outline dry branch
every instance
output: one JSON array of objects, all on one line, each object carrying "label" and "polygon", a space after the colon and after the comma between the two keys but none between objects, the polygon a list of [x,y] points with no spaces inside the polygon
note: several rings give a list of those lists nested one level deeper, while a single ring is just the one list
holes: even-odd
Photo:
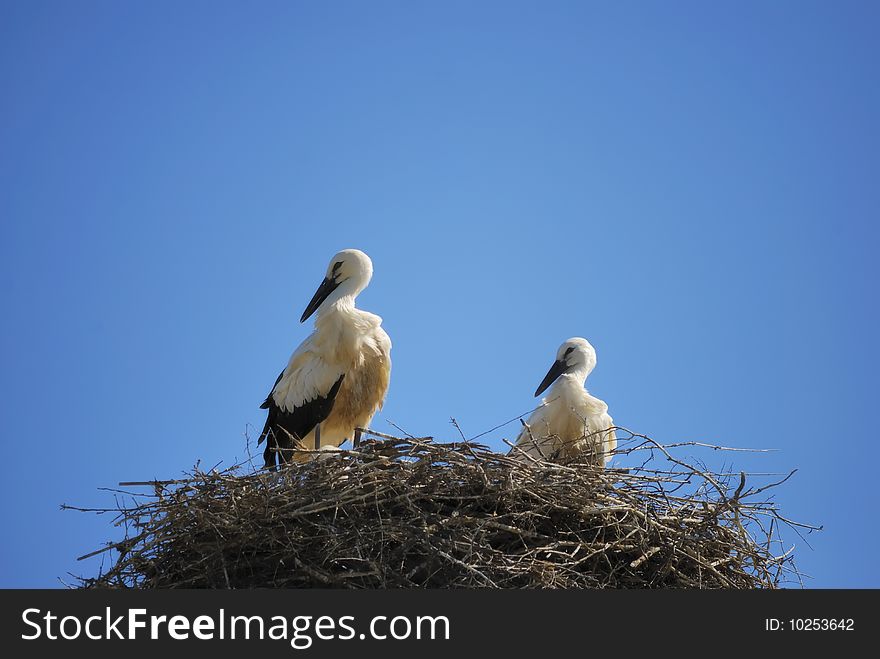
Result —
[{"label": "dry branch", "polygon": [[243,466],[220,472],[194,472],[182,479],[124,484],[149,486],[149,493],[133,496],[131,506],[116,506],[117,524],[128,530],[125,540],[107,545],[114,559],[106,573],[81,581],[85,587],[204,588],[299,587],[385,588],[389,587],[592,588],[775,588],[796,577],[790,551],[779,550],[778,528],[784,520],[768,500],[753,498],[767,488],[747,489],[745,475],[713,474],[689,465],[652,440],[637,435],[638,446],[655,456],[634,470],[600,469],[581,463],[560,464],[504,456],[472,442],[442,444],[426,439],[385,437],[384,441],[364,440],[356,450],[325,453],[317,460],[275,472],[252,471]]}]

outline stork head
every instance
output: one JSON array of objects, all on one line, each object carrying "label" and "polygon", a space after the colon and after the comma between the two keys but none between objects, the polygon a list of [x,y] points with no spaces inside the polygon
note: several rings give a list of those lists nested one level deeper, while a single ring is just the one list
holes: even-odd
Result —
[{"label": "stork head", "polygon": [[346,249],[337,253],[330,261],[324,278],[302,315],[301,322],[307,320],[320,306],[326,302],[330,304],[344,297],[354,297],[367,286],[372,276],[373,269],[371,259],[363,252],[356,249]]},{"label": "stork head", "polygon": [[564,342],[557,351],[556,359],[543,380],[535,392],[535,397],[539,396],[555,382],[561,376],[570,374],[583,382],[596,365],[597,361],[596,352],[592,346],[585,338],[574,337]]}]

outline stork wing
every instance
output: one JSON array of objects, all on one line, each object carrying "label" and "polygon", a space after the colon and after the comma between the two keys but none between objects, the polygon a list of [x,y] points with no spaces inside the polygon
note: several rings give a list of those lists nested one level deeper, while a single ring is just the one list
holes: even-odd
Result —
[{"label": "stork wing", "polygon": [[272,389],[269,394],[264,401],[260,406],[261,409],[269,409],[271,402],[272,395],[274,392],[275,388],[281,380],[284,375],[286,368],[279,375],[273,385]]},{"label": "stork wing", "polygon": [[315,335],[313,332],[297,349],[290,357],[288,364],[274,387],[271,395],[276,405],[286,411],[291,411],[316,398],[325,396],[344,371],[340,364],[331,362],[326,359],[326,350],[319,349],[315,344]]},{"label": "stork wing", "polygon": [[269,397],[269,412],[266,423],[258,441],[258,445],[266,438],[267,444],[264,454],[265,466],[270,467],[283,458],[277,449],[296,449],[300,440],[305,437],[320,423],[328,417],[333,407],[337,394],[345,376],[343,373],[325,395],[313,399],[290,411],[286,411],[276,405],[271,395]]},{"label": "stork wing", "polygon": [[257,444],[268,438],[264,456],[267,467],[275,464],[278,457],[278,448],[294,448],[292,442],[306,437],[315,427],[329,416],[345,374],[340,368],[329,364],[313,351],[310,336],[292,355],[287,366],[278,377],[272,390],[260,407],[270,410]]},{"label": "stork wing", "polygon": [[608,412],[608,405],[602,400],[588,393],[585,398],[585,409],[586,429],[592,439],[594,445],[602,452],[604,460],[602,464],[606,463],[611,459],[612,453],[616,450],[617,442],[613,419]]},{"label": "stork wing", "polygon": [[520,455],[524,453],[536,459],[545,459],[553,453],[552,442],[547,436],[548,421],[546,416],[549,408],[544,404],[533,412],[525,423],[515,443],[516,448],[511,448],[507,455]]},{"label": "stork wing", "polygon": [[601,449],[604,461],[601,465],[607,463],[612,458],[612,453],[616,450],[617,444],[616,432],[613,428],[613,420],[607,412],[593,416],[588,419],[588,431],[595,434],[596,438],[600,440],[599,445]]}]

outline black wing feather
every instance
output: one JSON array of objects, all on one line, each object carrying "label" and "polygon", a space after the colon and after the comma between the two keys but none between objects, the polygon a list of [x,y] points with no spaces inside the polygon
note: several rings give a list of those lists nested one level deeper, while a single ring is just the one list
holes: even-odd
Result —
[{"label": "black wing feather", "polygon": [[271,406],[272,395],[274,392],[275,388],[282,378],[286,369],[283,369],[277,378],[271,390],[267,396],[265,400],[260,406],[261,409],[267,409]]},{"label": "black wing feather", "polygon": [[[332,410],[337,394],[345,376],[344,372],[334,384],[325,396],[308,401],[291,411],[284,411],[276,405],[271,392],[261,407],[269,410],[267,419],[257,444],[267,439],[267,445],[264,451],[265,468],[273,467],[287,461],[283,450],[293,448],[292,438],[298,440],[307,436],[317,425],[327,418]],[[280,375],[275,384],[280,380]]]}]

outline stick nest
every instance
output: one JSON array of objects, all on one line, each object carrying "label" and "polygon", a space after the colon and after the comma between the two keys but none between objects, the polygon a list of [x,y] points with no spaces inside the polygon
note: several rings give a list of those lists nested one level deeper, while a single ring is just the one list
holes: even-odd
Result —
[{"label": "stick nest", "polygon": [[575,462],[564,464],[505,456],[474,443],[439,444],[427,439],[366,440],[357,450],[323,453],[319,459],[268,473],[240,465],[224,471],[192,472],[179,481],[148,481],[149,494],[123,491],[112,509],[126,537],[87,556],[109,551],[112,565],[99,576],[80,580],[83,587],[178,588],[329,587],[352,588],[776,588],[796,574],[790,552],[773,553],[779,542],[772,534],[782,518],[763,493],[769,486],[746,489],[746,476],[713,474],[673,458],[667,449],[643,436],[633,436],[633,445],[621,452],[647,451],[646,462],[636,469],[603,469]]}]

